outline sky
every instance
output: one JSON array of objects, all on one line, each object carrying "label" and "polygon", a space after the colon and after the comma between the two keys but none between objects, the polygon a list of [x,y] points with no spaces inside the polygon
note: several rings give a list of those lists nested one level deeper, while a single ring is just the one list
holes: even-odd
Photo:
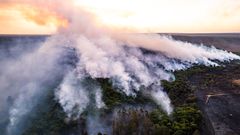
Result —
[{"label": "sky", "polygon": [[[141,33],[150,32],[173,33],[210,33],[233,32],[240,32],[240,0],[74,0],[74,5],[78,6],[93,14],[105,25],[112,27],[116,27],[124,29],[130,29],[134,32],[143,32]],[[42,7],[32,6],[31,4],[21,3],[20,0],[0,0],[0,34],[52,34],[56,32],[60,26],[63,27],[67,27],[67,24],[64,19],[56,13],[45,10],[48,7]],[[26,0],[27,2],[32,3],[36,1],[45,1],[43,0]]]}]

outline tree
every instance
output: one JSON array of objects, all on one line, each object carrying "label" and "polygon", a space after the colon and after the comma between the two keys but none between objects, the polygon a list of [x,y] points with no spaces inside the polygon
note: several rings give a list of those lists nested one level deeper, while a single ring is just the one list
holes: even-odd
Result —
[{"label": "tree", "polygon": [[154,127],[155,127],[154,131],[154,135],[170,135],[170,132],[168,127],[164,126],[160,126],[159,124],[155,124]]}]

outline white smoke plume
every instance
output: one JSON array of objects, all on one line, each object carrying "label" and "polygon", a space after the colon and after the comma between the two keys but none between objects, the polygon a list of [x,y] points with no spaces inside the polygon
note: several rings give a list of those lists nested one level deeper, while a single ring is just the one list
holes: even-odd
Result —
[{"label": "white smoke plume", "polygon": [[88,91],[84,88],[76,77],[73,73],[69,73],[64,79],[63,83],[61,84],[60,89],[56,92],[56,96],[59,100],[59,103],[63,105],[63,108],[64,110],[70,118],[75,116],[75,115],[79,116],[86,108],[90,101]]},{"label": "white smoke plume", "polygon": [[[174,40],[170,37],[162,36],[155,34],[122,34],[118,31],[114,31],[96,21],[93,15],[72,4],[74,2],[61,0],[57,1],[38,1],[22,0],[23,3],[29,2],[32,6],[41,5],[46,5],[46,9],[56,13],[68,21],[68,26],[65,28],[59,28],[59,32],[55,35],[51,36],[41,47],[29,55],[24,56],[23,58],[5,65],[6,69],[4,69],[5,73],[0,78],[0,83],[5,85],[0,86],[1,91],[9,89],[11,84],[11,89],[19,90],[17,98],[10,111],[10,123],[8,127],[9,134],[13,134],[23,116],[27,114],[35,104],[34,100],[41,95],[45,85],[53,79],[59,74],[63,74],[63,81],[55,91],[56,99],[61,105],[69,118],[77,118],[89,107],[93,106],[99,109],[105,106],[101,98],[102,96],[100,86],[93,80],[99,78],[109,78],[113,84],[112,85],[123,92],[128,96],[136,96],[136,92],[142,90],[149,91],[154,101],[164,109],[170,115],[173,109],[169,98],[161,86],[160,81],[165,80],[170,81],[174,79],[173,71],[189,68],[194,64],[200,64],[208,66],[217,66],[218,62],[222,62],[236,59],[240,60],[240,57],[229,52],[217,49],[213,47],[208,47],[201,45],[197,45]],[[65,67],[57,62],[65,58],[68,49],[75,50],[71,52],[79,59],[74,66]]]},{"label": "white smoke plume", "polygon": [[56,94],[55,95],[57,99],[62,106],[68,117],[74,119],[78,119],[81,114],[81,113],[85,111],[87,107],[94,105],[95,109],[100,109],[104,107],[105,105],[102,100],[102,95],[100,87],[93,80],[85,78],[82,78],[82,74],[77,73],[74,69],[74,71],[68,73],[65,77],[59,88],[56,90]]}]

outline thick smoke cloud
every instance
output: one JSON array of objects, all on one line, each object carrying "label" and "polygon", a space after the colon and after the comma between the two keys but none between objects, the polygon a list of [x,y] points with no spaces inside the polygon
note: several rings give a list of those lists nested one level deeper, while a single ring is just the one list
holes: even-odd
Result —
[{"label": "thick smoke cloud", "polygon": [[[16,60],[7,62],[1,67],[0,88],[1,92],[7,90],[14,91],[16,98],[9,112],[10,122],[7,129],[9,135],[13,135],[21,134],[20,129],[21,122],[34,107],[53,83],[60,78],[60,83],[57,88],[53,88],[55,91],[55,98],[61,105],[69,118],[77,119],[88,108],[100,109],[105,106],[102,100],[101,88],[95,79],[100,78],[109,78],[116,89],[124,93],[128,96],[136,97],[136,92],[142,90],[150,93],[151,98],[166,111],[170,115],[173,109],[169,98],[161,86],[160,80],[166,80],[170,81],[174,80],[173,70],[174,71],[188,68],[195,64],[200,64],[208,66],[218,66],[217,61],[220,62],[236,59],[240,59],[237,55],[212,47],[208,47],[201,45],[196,45],[179,41],[175,41],[170,37],[160,36],[156,34],[122,34],[118,31],[114,31],[107,27],[102,26],[93,15],[82,10],[81,8],[74,6],[72,1],[67,1],[59,0],[58,2],[49,0],[50,1],[21,1],[25,4],[29,4],[33,6],[37,4],[47,5],[45,9],[57,14],[68,21],[68,28],[59,28],[59,32],[48,39],[37,49],[31,53],[25,55]],[[65,59],[71,63],[66,64]]]},{"label": "thick smoke cloud", "polygon": [[9,134],[21,134],[21,124],[24,120],[29,112],[31,112],[34,107],[47,91],[52,85],[56,83],[57,79],[63,75],[65,71],[63,67],[67,68],[68,67],[63,65],[61,66],[57,66],[61,63],[60,58],[65,52],[61,49],[51,45],[51,40],[48,41],[34,51],[23,55],[18,58],[6,61],[0,64],[4,64],[1,69],[0,86],[1,91],[6,94],[5,97],[10,96],[15,99],[14,102],[9,111],[9,124],[7,129]]}]

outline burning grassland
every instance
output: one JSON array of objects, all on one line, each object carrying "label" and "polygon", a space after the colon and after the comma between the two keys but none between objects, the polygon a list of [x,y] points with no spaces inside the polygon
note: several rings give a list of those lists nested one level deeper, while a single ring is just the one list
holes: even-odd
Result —
[{"label": "burning grassland", "polygon": [[[74,133],[78,133],[78,128],[74,130],[75,126],[80,128],[81,133],[92,133],[96,126],[109,133],[109,126],[100,127],[105,124],[97,124],[100,120],[102,111],[113,109],[116,105],[129,104],[149,103],[160,109],[163,113],[169,117],[173,116],[171,120],[169,128],[171,129],[170,133],[175,133],[179,129],[181,133],[191,133],[196,129],[198,120],[190,122],[189,117],[186,117],[187,125],[180,123],[186,119],[174,117],[175,113],[181,105],[191,105],[194,101],[193,91],[185,81],[183,77],[179,79],[177,74],[173,74],[178,71],[183,71],[195,66],[221,67],[221,63],[240,59],[236,54],[210,46],[200,45],[173,39],[171,36],[163,36],[156,34],[125,34],[124,30],[112,29],[99,23],[93,14],[73,5],[73,1],[67,1],[59,0],[57,7],[54,0],[42,1],[20,0],[19,5],[29,6],[33,7],[42,6],[45,13],[50,13],[65,22],[66,26],[59,26],[57,33],[48,37],[39,43],[37,47],[30,51],[26,52],[22,49],[17,50],[21,55],[11,58],[4,55],[0,62],[0,79],[1,101],[3,101],[8,97],[13,98],[11,105],[2,103],[1,107],[7,111],[8,121],[5,129],[7,135],[19,135],[30,129],[29,127],[34,126],[29,132],[35,132],[36,133],[45,131],[43,127],[48,131],[59,133],[67,127]],[[26,122],[30,119],[35,119],[34,112],[43,108],[48,108],[45,112],[38,114],[46,117],[41,127],[37,128],[42,123],[36,124],[30,124]],[[189,106],[179,111],[185,116],[193,113],[198,115],[198,111],[194,106]],[[40,105],[48,98],[50,92],[49,107]],[[52,118],[55,124],[46,127],[46,121]],[[63,116],[66,121],[74,121],[69,124],[64,123]],[[42,122],[41,119],[35,121],[35,123]],[[30,19],[36,19],[34,14]],[[10,54],[14,54],[11,49],[9,49]],[[34,11],[38,14],[38,7]],[[17,47],[21,48],[21,41]],[[108,125],[108,119],[105,120]]]}]

